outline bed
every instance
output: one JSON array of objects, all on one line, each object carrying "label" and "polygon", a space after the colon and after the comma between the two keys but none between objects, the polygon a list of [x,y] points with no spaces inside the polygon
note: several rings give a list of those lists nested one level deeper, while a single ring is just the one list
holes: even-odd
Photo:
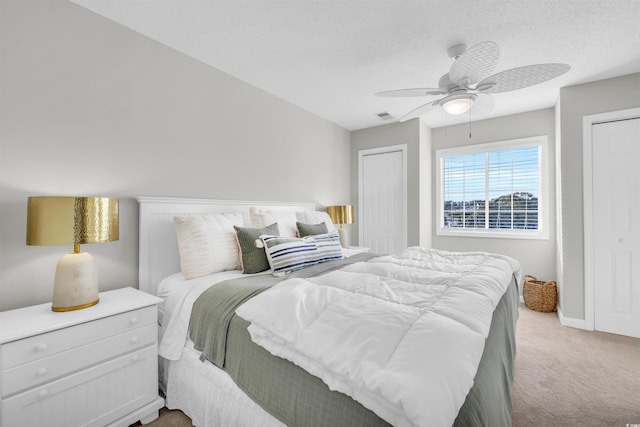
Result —
[{"label": "bed", "polygon": [[[169,408],[185,411],[196,426],[450,425],[463,426],[498,426],[511,424],[511,393],[515,355],[515,323],[517,319],[519,264],[506,256],[478,253],[451,253],[412,247],[401,256],[359,254],[343,259],[314,263],[285,275],[269,271],[247,274],[231,269],[184,279],[174,218],[204,215],[224,215],[255,227],[252,211],[267,213],[280,224],[280,234],[291,233],[292,224],[287,222],[293,212],[308,222],[318,218],[315,204],[139,197],[140,213],[139,277],[141,290],[162,297],[159,322],[160,382]],[[223,316],[204,321],[201,311],[225,311],[206,308],[228,299],[228,293],[249,286],[255,287]],[[437,284],[438,295],[454,296],[451,301],[423,290],[431,288],[407,283]],[[224,325],[225,330],[193,332],[197,325]],[[318,331],[342,329],[344,336],[319,338]],[[303,311],[308,317],[306,326],[296,329],[291,326]],[[374,368],[383,353],[394,370]],[[389,348],[378,347],[377,341],[393,341]],[[458,293],[472,297],[468,301],[456,299]],[[346,341],[354,351],[339,348]],[[368,327],[374,339],[364,338]],[[318,295],[311,303],[308,295]]]}]

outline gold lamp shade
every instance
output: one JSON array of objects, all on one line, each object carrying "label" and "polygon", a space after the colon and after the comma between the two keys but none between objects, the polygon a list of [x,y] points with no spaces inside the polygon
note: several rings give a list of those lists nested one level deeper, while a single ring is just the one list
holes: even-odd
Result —
[{"label": "gold lamp shade", "polygon": [[118,200],[111,198],[89,197],[65,197],[43,196],[41,197],[29,197],[28,201],[27,226],[27,245],[55,245],[97,243],[119,240],[119,232]]},{"label": "gold lamp shade", "polygon": [[349,205],[340,205],[338,206],[331,206],[327,207],[327,213],[335,224],[351,224],[355,221],[353,220],[354,214],[353,206]]},{"label": "gold lamp shade", "polygon": [[93,256],[80,250],[80,244],[109,242],[119,240],[119,225],[118,200],[111,198],[89,197],[65,197],[44,196],[28,198],[26,245],[58,245],[73,244],[74,251],[62,257],[56,267],[52,307],[52,311],[70,311],[88,307],[99,303],[97,273]]}]

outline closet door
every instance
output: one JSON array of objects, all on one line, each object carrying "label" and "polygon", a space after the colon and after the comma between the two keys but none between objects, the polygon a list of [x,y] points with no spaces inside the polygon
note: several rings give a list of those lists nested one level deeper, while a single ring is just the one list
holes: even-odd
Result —
[{"label": "closet door", "polygon": [[406,246],[406,144],[378,149],[365,150],[359,151],[359,245],[370,248],[371,252],[386,254],[400,253]]},{"label": "closet door", "polygon": [[592,124],[592,161],[593,275],[594,297],[594,325],[596,330],[636,337],[640,337],[640,174],[639,170],[640,148],[640,118]]}]

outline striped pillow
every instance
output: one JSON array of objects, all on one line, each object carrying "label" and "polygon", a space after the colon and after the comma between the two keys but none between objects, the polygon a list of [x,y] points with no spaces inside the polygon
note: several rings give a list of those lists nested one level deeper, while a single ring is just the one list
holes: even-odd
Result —
[{"label": "striped pillow", "polygon": [[342,258],[342,248],[340,244],[339,236],[337,232],[299,238],[295,238],[267,235],[260,236],[260,242],[264,247],[273,275],[282,275],[290,272],[310,265]]}]

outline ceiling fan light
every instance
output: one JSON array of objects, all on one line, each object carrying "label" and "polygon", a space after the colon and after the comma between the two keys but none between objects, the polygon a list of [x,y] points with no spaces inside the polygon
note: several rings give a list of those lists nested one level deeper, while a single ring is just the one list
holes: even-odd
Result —
[{"label": "ceiling fan light", "polygon": [[453,95],[446,98],[441,102],[441,106],[447,114],[456,115],[462,114],[468,111],[473,105],[475,101],[476,97],[471,94],[463,94],[459,95]]}]

